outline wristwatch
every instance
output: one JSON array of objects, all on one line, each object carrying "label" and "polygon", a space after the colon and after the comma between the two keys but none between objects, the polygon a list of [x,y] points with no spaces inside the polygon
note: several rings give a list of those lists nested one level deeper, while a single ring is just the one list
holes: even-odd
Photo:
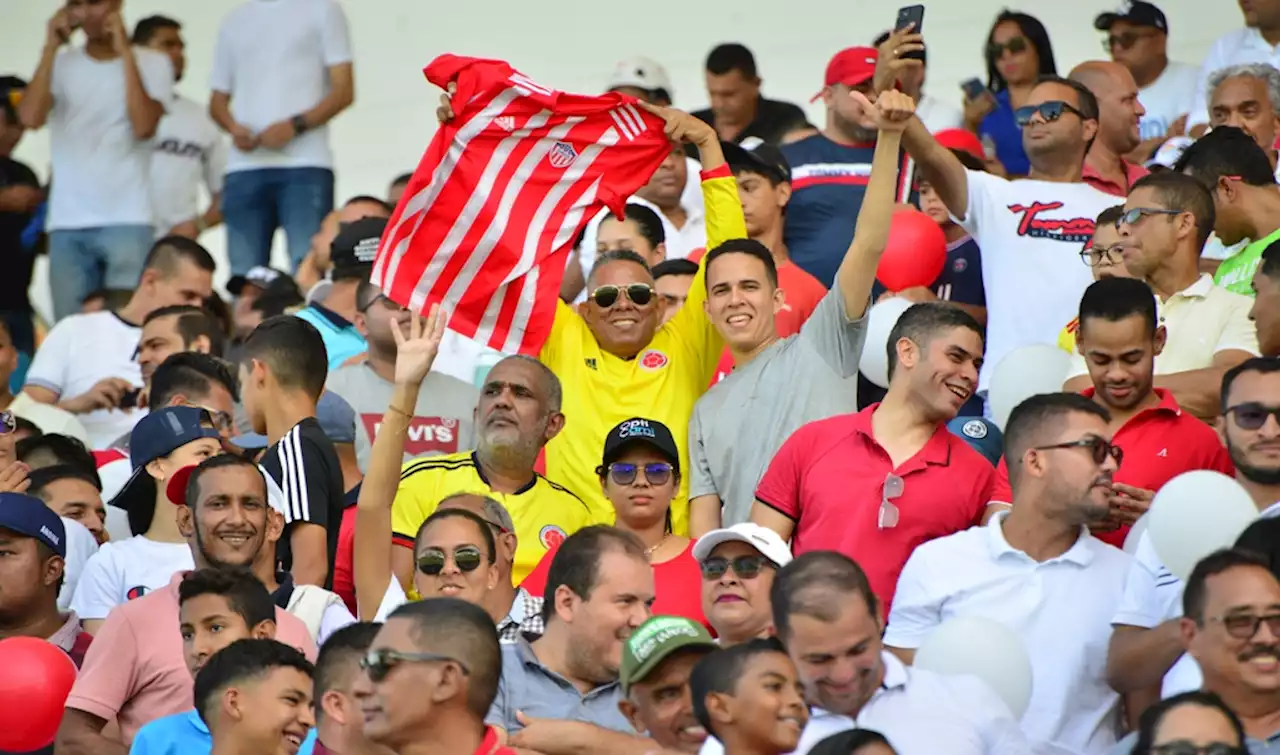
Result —
[{"label": "wristwatch", "polygon": [[308,130],[308,125],[303,115],[299,114],[294,116],[291,120],[291,123],[295,131],[295,135],[300,135]]}]

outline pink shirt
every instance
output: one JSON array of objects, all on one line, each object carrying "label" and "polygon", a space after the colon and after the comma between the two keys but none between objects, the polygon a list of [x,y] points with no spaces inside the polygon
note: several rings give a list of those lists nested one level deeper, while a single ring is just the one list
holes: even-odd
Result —
[{"label": "pink shirt", "polygon": [[[90,646],[72,690],[66,701],[66,707],[83,711],[108,721],[118,721],[123,744],[129,745],[139,729],[152,720],[190,710],[194,707],[193,680],[185,664],[179,622],[179,585],[187,572],[177,572],[167,587],[121,605],[111,611]],[[316,657],[316,647],[304,623],[282,609],[276,608],[277,637],[280,641],[298,648],[313,662]]]},{"label": "pink shirt", "polygon": [[[1100,175],[1093,165],[1087,161],[1083,164],[1082,181],[1099,190],[1123,199],[1135,182],[1149,174],[1148,170],[1141,165],[1122,160],[1125,171],[1126,186],[1120,186]],[[1117,203],[1123,204],[1123,201]]]}]

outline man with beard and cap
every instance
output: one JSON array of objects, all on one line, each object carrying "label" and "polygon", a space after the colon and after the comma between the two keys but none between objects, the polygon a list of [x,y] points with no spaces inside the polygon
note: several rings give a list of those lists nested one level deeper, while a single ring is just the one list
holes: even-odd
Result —
[{"label": "man with beard and cap", "polygon": [[[788,204],[784,239],[792,261],[826,286],[832,285],[845,253],[853,239],[854,227],[868,188],[867,182],[850,179],[869,176],[874,157],[878,131],[874,115],[849,94],[853,90],[872,97],[878,54],[874,47],[852,47],[837,53],[827,64],[823,88],[811,101],[822,99],[826,109],[826,123],[821,132],[781,147],[782,154],[791,169],[791,197]],[[894,202],[916,202],[912,192],[912,172],[904,154],[899,164],[900,170],[893,193]]]},{"label": "man with beard and cap", "polygon": [[[1180,631],[1184,582],[1171,574],[1157,556],[1148,532],[1143,534],[1134,553],[1135,563],[1130,570],[1121,607],[1112,621],[1115,630],[1111,639],[1108,666],[1109,681],[1117,691],[1152,690],[1163,685],[1163,697],[1197,688],[1202,678],[1192,657],[1182,655],[1186,648]],[[1280,358],[1253,358],[1228,371],[1222,382],[1221,413],[1216,424],[1234,465],[1236,481],[1250,494],[1264,521],[1280,517],[1280,408],[1275,397],[1280,395]]]},{"label": "man with beard and cap", "polygon": [[[57,752],[73,755],[124,755],[138,729],[149,721],[194,707],[191,677],[185,662],[179,622],[179,587],[187,572],[176,572],[168,585],[112,610],[96,636],[68,699],[56,742]],[[275,546],[283,529],[283,517],[268,505],[266,480],[256,465],[229,454],[210,458],[186,475],[186,505],[177,506],[177,518],[197,568],[248,568],[271,590],[275,589]],[[316,645],[305,623],[278,606],[276,618],[279,639],[315,658]],[[103,735],[108,721],[119,723],[119,740]],[[171,492],[181,488],[171,481]]]},{"label": "man with beard and cap", "polygon": [[[1154,360],[1165,345],[1165,328],[1158,324],[1155,297],[1149,286],[1139,279],[1114,277],[1099,280],[1086,289],[1080,305],[1077,349],[1084,357],[1092,385],[1081,393],[1109,411],[1113,444],[1125,452],[1126,463],[1116,473],[1107,518],[1089,523],[1094,534],[1107,543],[1121,549],[1133,523],[1147,511],[1155,491],[1180,473],[1207,468],[1231,475],[1235,469],[1218,435],[1207,424],[1182,410],[1168,389],[1154,387]],[[1012,502],[1008,468],[1004,460],[999,462],[992,503]]]},{"label": "man with beard and cap", "polygon": [[[1176,624],[1179,636],[1188,653],[1204,672],[1199,689],[1218,695],[1242,723],[1249,755],[1265,755],[1275,752],[1280,739],[1280,639],[1280,621],[1275,620],[1280,607],[1280,583],[1263,556],[1239,548],[1214,552],[1199,561],[1189,576],[1181,603],[1182,617]],[[1125,738],[1110,755],[1132,755],[1137,734]]]},{"label": "man with beard and cap", "polygon": [[1005,457],[1011,461],[1012,510],[996,514],[986,525],[924,543],[913,552],[902,571],[883,642],[904,661],[912,664],[917,650],[937,627],[954,618],[976,616],[998,621],[1024,639],[1036,685],[1020,726],[1034,746],[1056,747],[1067,752],[1102,752],[1116,744],[1121,698],[1108,687],[1104,672],[1110,620],[1120,599],[1131,556],[1091,536],[1088,526],[1107,517],[1112,506],[1112,478],[1124,454],[1112,443],[1111,416],[1103,404],[1073,393],[1035,395],[1014,408],[1005,427]]}]

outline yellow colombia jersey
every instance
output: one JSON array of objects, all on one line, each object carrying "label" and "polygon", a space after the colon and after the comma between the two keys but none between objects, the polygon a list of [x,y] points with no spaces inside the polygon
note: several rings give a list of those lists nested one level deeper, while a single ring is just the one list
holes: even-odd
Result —
[{"label": "yellow colombia jersey", "polygon": [[1070,354],[1074,354],[1077,352],[1076,337],[1079,327],[1079,321],[1076,317],[1061,330],[1058,340],[1058,346],[1062,349]]},{"label": "yellow colombia jersey", "polygon": [[470,493],[492,497],[506,507],[516,527],[517,549],[513,571],[513,584],[519,585],[544,556],[548,549],[583,527],[594,523],[587,505],[570,491],[538,474],[532,484],[514,494],[504,494],[492,490],[484,478],[472,450],[453,454],[417,459],[404,464],[392,511],[393,539],[397,544],[412,548],[419,527],[434,512],[439,501],[453,494]]},{"label": "yellow colombia jersey", "polygon": [[[558,375],[563,387],[564,430],[546,446],[547,476],[564,484],[585,500],[598,520],[613,523],[615,511],[604,495],[595,471],[601,462],[605,437],[616,424],[633,416],[660,421],[669,427],[679,447],[682,484],[671,507],[675,534],[688,533],[688,425],[695,403],[710,385],[724,342],[704,312],[705,293],[704,272],[700,266],[681,311],[658,329],[649,345],[632,360],[625,360],[603,351],[583,319],[573,308],[559,302],[551,334],[540,352],[540,359]],[[715,171],[701,181],[705,204],[708,251],[731,238],[746,238],[746,230],[736,184],[726,167]]]}]

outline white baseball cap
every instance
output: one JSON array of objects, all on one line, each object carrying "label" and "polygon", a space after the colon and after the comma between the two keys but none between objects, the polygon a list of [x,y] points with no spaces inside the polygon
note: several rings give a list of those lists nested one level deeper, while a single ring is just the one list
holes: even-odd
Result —
[{"label": "white baseball cap", "polygon": [[727,528],[713,530],[697,540],[693,549],[693,556],[699,562],[704,561],[718,545],[726,542],[737,541],[751,545],[778,567],[783,567],[792,560],[792,554],[788,545],[773,531],[760,525],[748,522],[737,524]]},{"label": "white baseball cap", "polygon": [[1146,165],[1148,169],[1157,166],[1172,169],[1186,150],[1196,140],[1186,136],[1174,136],[1165,141],[1156,151]]},{"label": "white baseball cap", "polygon": [[623,87],[632,87],[648,91],[663,89],[669,97],[675,98],[669,77],[664,67],[652,59],[640,55],[620,61],[616,66],[609,80],[607,89],[611,91]]}]

